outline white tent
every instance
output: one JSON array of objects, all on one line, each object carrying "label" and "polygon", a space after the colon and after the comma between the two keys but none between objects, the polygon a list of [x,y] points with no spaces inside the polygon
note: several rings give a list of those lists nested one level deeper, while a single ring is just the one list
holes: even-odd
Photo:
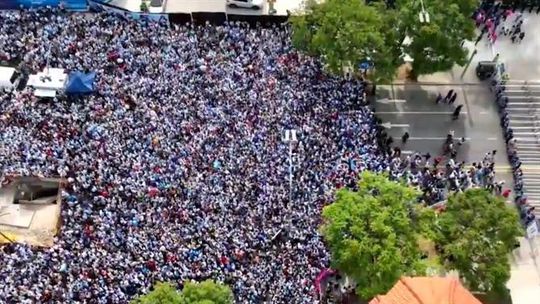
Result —
[{"label": "white tent", "polygon": [[34,94],[35,96],[44,97],[52,97],[56,96],[56,91],[63,90],[67,81],[67,75],[63,69],[55,68],[46,68],[44,71],[30,76],[27,85],[32,87],[35,89]]}]

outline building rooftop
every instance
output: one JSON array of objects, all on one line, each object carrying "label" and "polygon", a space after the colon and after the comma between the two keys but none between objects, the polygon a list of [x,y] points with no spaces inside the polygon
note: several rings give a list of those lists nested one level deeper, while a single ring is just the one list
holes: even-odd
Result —
[{"label": "building rooftop", "polygon": [[[58,230],[61,206],[61,194],[60,179],[30,178],[14,177],[10,183],[0,188],[0,231],[12,241],[26,243],[36,246],[45,247],[49,247],[53,245],[53,240]],[[4,236],[0,236],[0,243],[4,243],[9,241]]]},{"label": "building rooftop", "polygon": [[402,277],[387,294],[377,296],[368,303],[371,304],[482,304],[479,300],[461,284],[457,278],[443,277]]}]

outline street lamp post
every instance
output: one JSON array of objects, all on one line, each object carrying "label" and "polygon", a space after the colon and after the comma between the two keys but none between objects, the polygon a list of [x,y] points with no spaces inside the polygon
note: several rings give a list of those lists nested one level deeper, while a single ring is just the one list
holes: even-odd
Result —
[{"label": "street lamp post", "polygon": [[294,154],[293,153],[293,144],[297,142],[297,137],[296,130],[292,129],[287,129],[289,130],[285,130],[285,133],[283,141],[289,145],[289,154],[288,158],[289,168],[289,207],[292,202],[293,180],[293,169],[294,171],[293,158]]},{"label": "street lamp post", "polygon": [[284,136],[283,141],[289,145],[288,161],[289,165],[289,201],[287,205],[287,211],[286,222],[281,231],[286,228],[287,234],[291,233],[292,225],[292,215],[293,193],[293,188],[294,168],[293,159],[294,155],[293,150],[293,146],[297,141],[297,135],[296,130],[292,129],[286,129]]},{"label": "street lamp post", "polygon": [[425,9],[424,5],[423,0],[420,0],[421,6],[421,11],[419,14],[419,19],[421,23],[430,23],[430,18],[429,14]]}]

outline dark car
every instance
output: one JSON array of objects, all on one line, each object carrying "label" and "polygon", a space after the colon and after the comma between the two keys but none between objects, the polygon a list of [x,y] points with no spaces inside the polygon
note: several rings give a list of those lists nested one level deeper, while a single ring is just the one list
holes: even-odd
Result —
[{"label": "dark car", "polygon": [[481,80],[485,80],[492,77],[496,72],[497,64],[495,61],[482,61],[480,62],[479,62],[476,68],[476,73],[477,77]]}]

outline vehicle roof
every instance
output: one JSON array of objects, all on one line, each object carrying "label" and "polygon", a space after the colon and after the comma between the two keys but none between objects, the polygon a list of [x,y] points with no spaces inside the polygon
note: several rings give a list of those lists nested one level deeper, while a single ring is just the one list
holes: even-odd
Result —
[{"label": "vehicle roof", "polygon": [[15,68],[9,67],[0,66],[0,82],[2,85],[11,84],[11,78],[16,70]]}]

